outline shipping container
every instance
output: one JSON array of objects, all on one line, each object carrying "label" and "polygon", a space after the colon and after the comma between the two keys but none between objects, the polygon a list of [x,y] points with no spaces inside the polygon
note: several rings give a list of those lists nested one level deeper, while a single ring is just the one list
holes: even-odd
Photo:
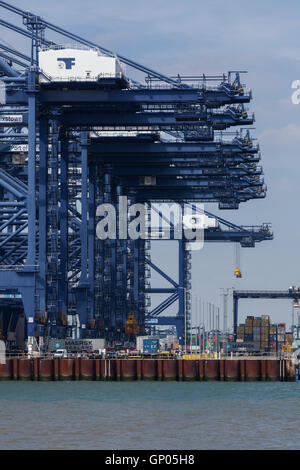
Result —
[{"label": "shipping container", "polygon": [[278,324],[277,328],[277,332],[281,334],[285,333],[286,329],[286,325],[281,323],[279,324]]},{"label": "shipping container", "polygon": [[253,334],[246,334],[245,332],[245,342],[249,342],[253,341]]},{"label": "shipping container", "polygon": [[252,335],[253,333],[253,329],[249,327],[246,327],[245,330],[245,335],[250,335],[248,334]]},{"label": "shipping container", "polygon": [[146,353],[157,353],[157,352],[159,348],[159,340],[157,339],[144,339],[143,344],[143,352]]},{"label": "shipping container", "polygon": [[[142,351],[143,349],[143,344],[144,340],[150,339],[154,339],[159,340],[159,337],[157,336],[153,336],[147,335],[149,336],[137,336],[136,339],[136,348],[138,351]],[[164,339],[161,339],[162,345],[164,344]]]},{"label": "shipping container", "polygon": [[243,340],[244,340],[245,331],[245,327],[243,326],[239,326],[237,332],[237,338]]},{"label": "shipping container", "polygon": [[267,325],[261,325],[261,329],[260,327],[261,332],[269,332],[269,326]]}]

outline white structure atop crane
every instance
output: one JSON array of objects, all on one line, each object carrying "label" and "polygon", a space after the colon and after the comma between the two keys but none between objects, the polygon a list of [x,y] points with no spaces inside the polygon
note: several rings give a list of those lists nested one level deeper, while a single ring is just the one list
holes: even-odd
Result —
[{"label": "white structure atop crane", "polygon": [[100,78],[121,78],[123,75],[123,69],[121,64],[117,57],[110,57],[102,55],[96,48],[89,48],[81,45],[79,46],[53,46],[40,48],[39,57],[39,66],[42,73],[49,79],[56,82],[75,81],[96,81]]}]

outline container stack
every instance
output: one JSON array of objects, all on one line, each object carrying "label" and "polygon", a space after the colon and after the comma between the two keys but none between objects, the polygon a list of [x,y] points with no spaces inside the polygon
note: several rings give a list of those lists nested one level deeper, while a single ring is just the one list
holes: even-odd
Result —
[{"label": "container stack", "polygon": [[272,324],[270,325],[269,336],[269,346],[270,352],[276,352],[277,350],[277,324]]},{"label": "container stack", "polygon": [[279,353],[282,349],[282,347],[285,343],[286,324],[284,323],[279,323],[277,326],[277,350]]},{"label": "container stack", "polygon": [[269,347],[269,336],[270,320],[269,316],[265,315],[264,314],[261,318],[261,351],[267,351]]},{"label": "container stack", "polygon": [[[178,349],[178,337],[175,335],[166,335],[168,336],[159,339],[159,349],[162,351],[170,351],[176,349]],[[196,344],[196,339],[195,341],[196,335],[192,335],[191,341],[192,339],[192,345]],[[189,337],[188,340],[189,341],[190,341]]]},{"label": "container stack", "polygon": [[254,318],[253,316],[249,316],[246,318],[245,325],[245,342],[252,342],[253,340],[253,322]]},{"label": "container stack", "polygon": [[244,343],[245,339],[245,324],[241,324],[238,326],[237,333],[237,340],[239,341],[243,341]]},{"label": "container stack", "polygon": [[237,342],[251,343],[253,351],[270,352],[272,353],[281,352],[283,345],[292,345],[293,341],[293,334],[289,332],[286,332],[286,324],[284,323],[275,324],[275,323],[270,324],[270,317],[267,315],[263,315],[259,317],[249,316],[246,317],[245,324],[239,324],[237,331]]},{"label": "container stack", "polygon": [[253,335],[254,349],[256,350],[260,350],[261,342],[261,317],[254,317],[253,324]]}]

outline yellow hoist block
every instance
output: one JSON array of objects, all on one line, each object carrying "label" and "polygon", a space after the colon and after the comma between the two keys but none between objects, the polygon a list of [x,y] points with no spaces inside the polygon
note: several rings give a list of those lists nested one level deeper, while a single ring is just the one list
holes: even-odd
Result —
[{"label": "yellow hoist block", "polygon": [[132,311],[128,316],[126,321],[125,332],[127,334],[132,334],[136,335],[139,334],[139,327],[136,320],[135,315]]},{"label": "yellow hoist block", "polygon": [[234,273],[235,277],[238,278],[242,278],[242,274],[240,268],[236,267],[238,268],[235,268]]}]

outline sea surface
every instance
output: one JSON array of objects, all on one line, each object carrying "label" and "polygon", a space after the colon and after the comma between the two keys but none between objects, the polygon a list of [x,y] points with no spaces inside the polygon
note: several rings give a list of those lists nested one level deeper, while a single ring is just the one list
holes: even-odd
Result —
[{"label": "sea surface", "polygon": [[300,382],[284,383],[270,383],[178,382],[38,382],[0,382],[0,450],[33,449],[96,449],[113,450],[136,449],[150,450],[255,449],[300,449]]}]

